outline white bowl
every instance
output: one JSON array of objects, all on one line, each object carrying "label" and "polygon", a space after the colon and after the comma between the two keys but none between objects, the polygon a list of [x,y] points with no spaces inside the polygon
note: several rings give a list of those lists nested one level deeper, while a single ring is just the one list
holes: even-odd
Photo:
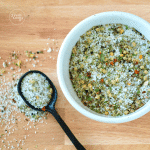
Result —
[{"label": "white bowl", "polygon": [[149,112],[150,108],[150,101],[142,107],[133,113],[126,115],[115,117],[102,115],[95,112],[91,110],[87,107],[83,105],[79,98],[77,96],[72,86],[72,84],[69,77],[69,63],[72,50],[73,47],[76,43],[81,35],[83,34],[92,27],[97,25],[113,23],[119,23],[127,25],[133,27],[144,35],[145,35],[146,38],[150,40],[150,24],[141,18],[132,14],[127,13],[123,12],[118,12],[115,11],[111,12],[106,12],[97,14],[89,17],[82,21],[73,28],[66,37],[60,49],[57,62],[57,73],[60,86],[65,96],[72,106],[82,114],[94,120],[107,123],[121,123],[130,121],[138,118]]}]

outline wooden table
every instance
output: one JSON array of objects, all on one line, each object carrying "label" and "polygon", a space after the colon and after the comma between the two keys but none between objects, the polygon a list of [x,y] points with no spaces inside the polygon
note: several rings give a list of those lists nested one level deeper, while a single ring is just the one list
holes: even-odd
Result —
[{"label": "wooden table", "polygon": [[[119,11],[128,12],[137,15],[150,22],[150,0],[139,1],[141,0],[106,0],[96,0],[92,1],[80,0],[40,0],[36,1],[22,0],[0,0],[0,56],[2,57],[0,60],[0,68],[3,68],[2,64],[9,56],[10,52],[17,51],[22,54],[22,68],[21,72],[25,72],[31,69],[36,69],[42,71],[47,74],[56,86],[58,93],[58,98],[56,106],[59,113],[69,127],[78,139],[85,147],[88,150],[125,150],[129,149],[142,150],[150,150],[150,112],[138,119],[127,123],[119,124],[108,124],[95,121],[84,116],[74,109],[65,98],[60,88],[57,77],[56,66],[59,49],[65,37],[74,26],[84,19],[94,14],[109,11]],[[75,148],[60,127],[51,114],[49,114],[47,120],[44,120],[44,123],[30,123],[33,127],[26,131],[24,126],[28,123],[23,120],[18,126],[19,130],[10,135],[8,139],[10,140],[14,138],[23,139],[25,135],[29,135],[24,141],[24,145],[20,144],[19,149],[40,150],[75,150]],[[34,67],[34,61],[26,62],[25,51],[31,51],[35,52],[42,49],[44,53],[40,54],[36,66]],[[11,78],[10,74],[14,71],[10,71],[11,64],[6,70],[5,76],[6,76]],[[18,12],[21,14],[22,18],[13,18]],[[2,138],[0,138],[0,149],[4,144],[2,142]],[[53,49],[51,53],[46,52],[49,48]],[[0,134],[4,132],[4,127],[0,129]],[[20,114],[22,118],[26,117],[22,114]],[[7,139],[5,143],[7,146]]]}]

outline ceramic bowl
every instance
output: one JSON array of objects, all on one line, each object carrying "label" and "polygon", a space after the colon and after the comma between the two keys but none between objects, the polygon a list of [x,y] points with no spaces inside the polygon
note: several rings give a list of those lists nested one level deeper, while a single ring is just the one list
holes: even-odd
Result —
[{"label": "ceramic bowl", "polygon": [[78,111],[85,116],[97,121],[108,123],[121,123],[130,121],[138,118],[149,112],[150,108],[150,101],[144,105],[144,106],[137,110],[133,113],[126,115],[114,117],[112,116],[107,116],[100,114],[97,113],[93,111],[87,107],[83,105],[81,101],[76,94],[72,86],[72,84],[69,77],[69,63],[73,46],[75,45],[81,35],[83,34],[92,27],[98,25],[100,25],[112,23],[118,23],[127,25],[133,27],[140,32],[149,40],[150,40],[150,25],[148,22],[141,18],[132,14],[123,12],[118,12],[114,11],[116,12],[105,12],[97,14],[96,14],[85,19],[75,26],[69,33],[64,40],[61,46],[58,57],[57,64],[57,73],[60,86],[66,98],[73,107]]}]

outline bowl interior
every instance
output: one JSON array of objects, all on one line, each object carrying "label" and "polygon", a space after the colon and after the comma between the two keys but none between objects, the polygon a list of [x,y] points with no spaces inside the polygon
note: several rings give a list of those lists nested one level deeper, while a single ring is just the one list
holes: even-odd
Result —
[{"label": "bowl interior", "polygon": [[82,103],[76,94],[72,86],[72,84],[69,77],[69,63],[72,50],[73,47],[76,43],[81,35],[83,34],[92,27],[97,25],[113,23],[119,23],[127,25],[133,27],[144,35],[145,35],[146,38],[150,40],[150,24],[141,18],[137,16],[128,13],[120,12],[104,12],[106,13],[102,13],[94,15],[84,20],[74,27],[67,36],[64,41],[61,47],[58,58],[57,67],[58,79],[62,90],[64,94],[67,99],[75,109],[76,109],[81,113],[86,116],[92,119],[103,122],[112,123],[121,123],[130,121],[140,117],[148,112],[150,108],[149,109],[150,102],[149,102],[141,108],[139,109],[135,112],[128,115],[121,116],[115,117],[107,116],[99,114],[91,110],[82,104]]}]

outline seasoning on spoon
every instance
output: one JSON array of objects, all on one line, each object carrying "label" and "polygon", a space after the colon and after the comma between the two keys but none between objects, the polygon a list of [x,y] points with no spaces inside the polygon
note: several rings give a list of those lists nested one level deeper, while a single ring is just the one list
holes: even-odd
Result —
[{"label": "seasoning on spoon", "polygon": [[46,79],[45,77],[38,73],[31,73],[27,75],[26,75],[22,81],[21,86],[21,90],[23,94],[30,104],[34,106],[36,108],[44,108],[42,107],[47,106],[50,101],[51,97],[52,97],[53,89],[52,89],[50,84],[49,83]]}]

